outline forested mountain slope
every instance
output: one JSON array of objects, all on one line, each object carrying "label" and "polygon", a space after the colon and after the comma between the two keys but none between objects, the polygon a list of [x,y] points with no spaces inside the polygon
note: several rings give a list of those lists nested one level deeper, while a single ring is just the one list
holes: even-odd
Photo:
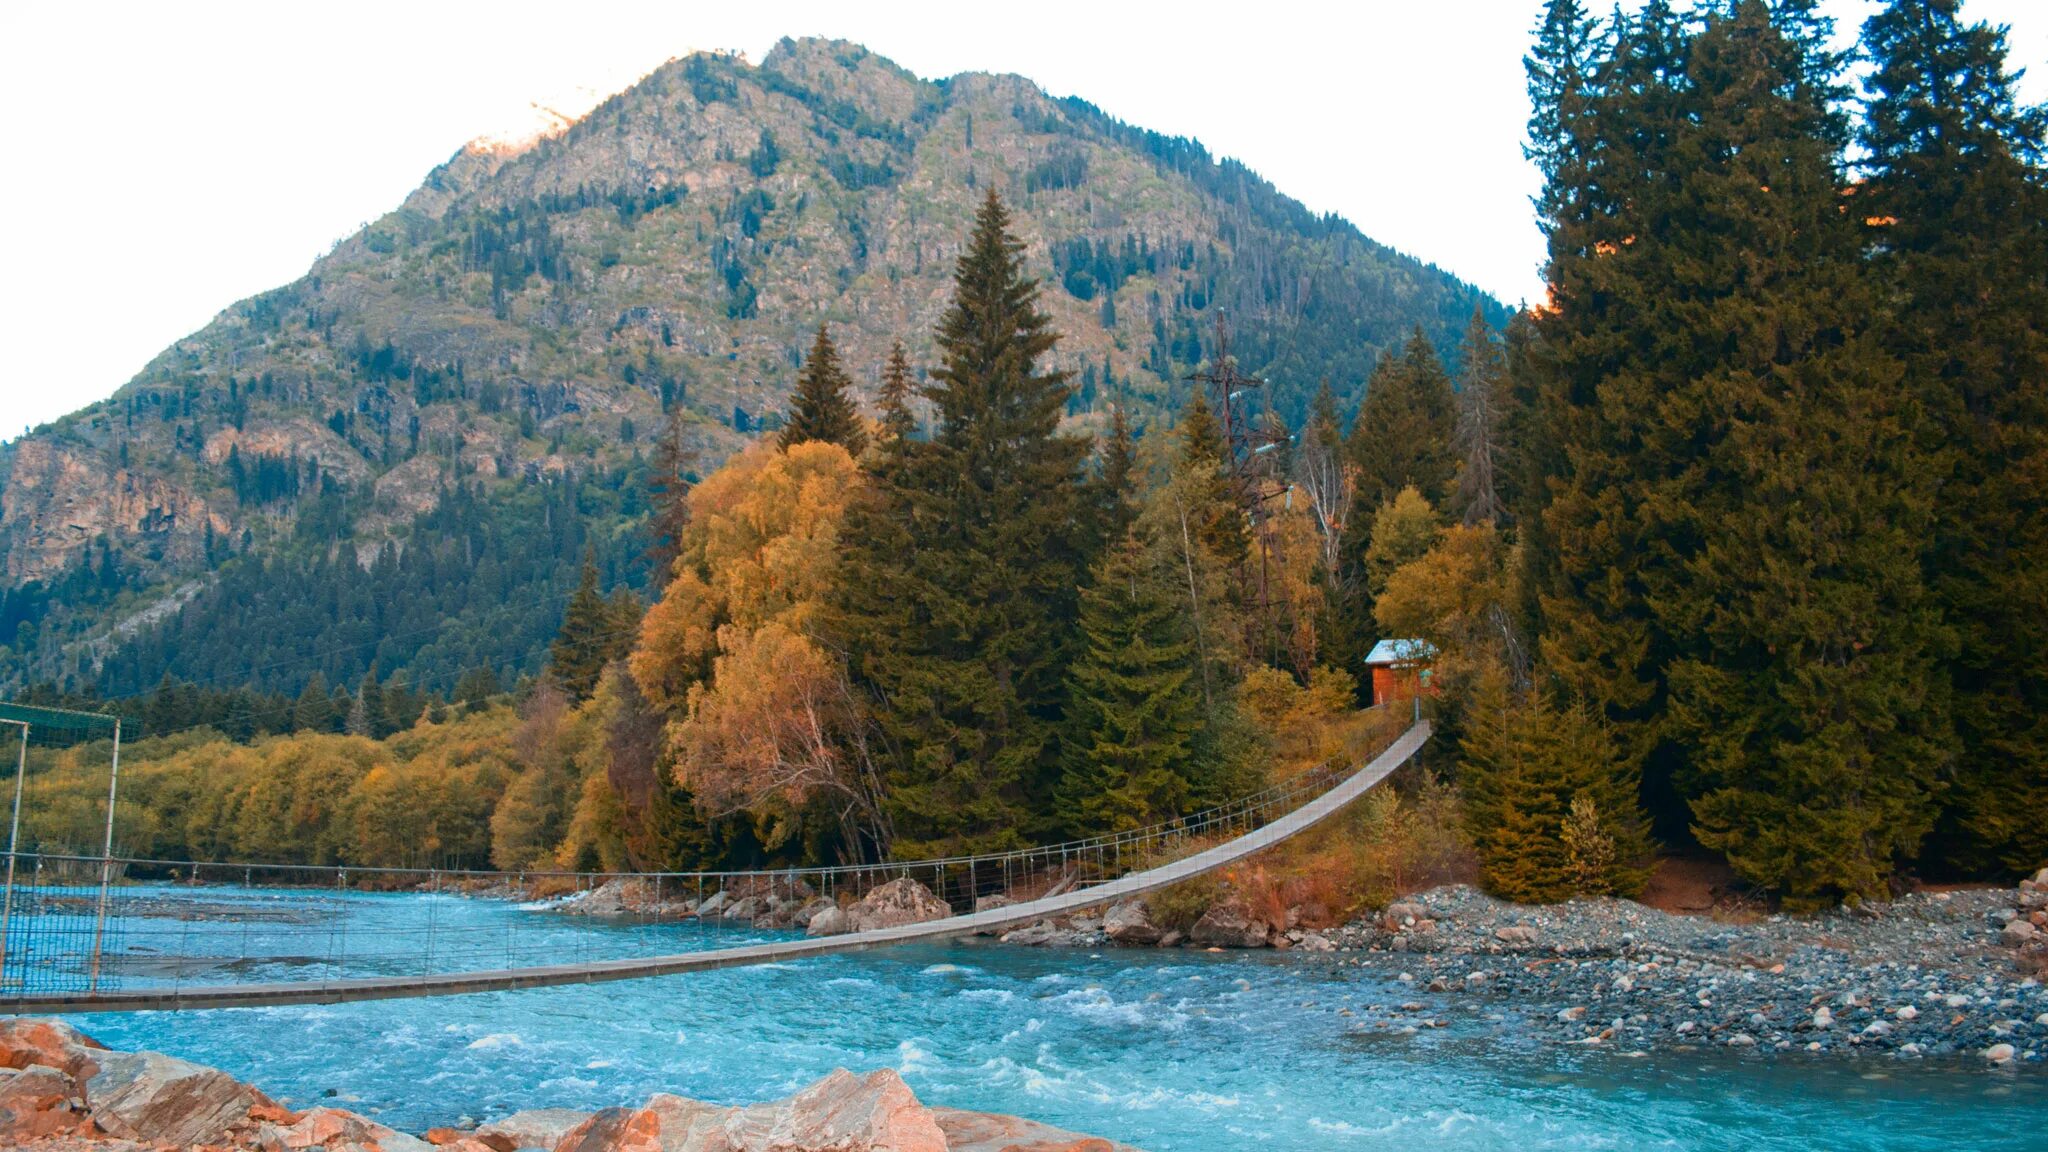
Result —
[{"label": "forested mountain slope", "polygon": [[1378,355],[1417,326],[1446,349],[1477,305],[1498,322],[1506,312],[1475,289],[1291,201],[1241,165],[1115,121],[1078,99],[1054,100],[1020,77],[970,74],[928,83],[853,44],[784,40],[761,65],[701,54],[666,64],[559,135],[517,148],[470,146],[439,168],[398,209],[345,240],[296,283],[231,306],[206,328],[168,348],[115,396],[0,448],[0,688],[49,679],[117,694],[141,690],[166,677],[297,692],[316,672],[331,686],[375,668],[445,692],[464,668],[535,669],[587,548],[611,585],[644,583],[644,460],[675,410],[705,471],[778,414],[814,328],[828,322],[868,404],[888,345],[899,338],[921,366],[978,198],[993,186],[1011,203],[1062,341],[1055,362],[1077,373],[1070,419],[1091,426],[1119,399],[1144,418],[1178,407],[1182,377],[1206,355],[1214,309],[1229,310],[1241,363],[1273,379],[1276,409],[1297,427],[1322,380],[1349,411]]}]

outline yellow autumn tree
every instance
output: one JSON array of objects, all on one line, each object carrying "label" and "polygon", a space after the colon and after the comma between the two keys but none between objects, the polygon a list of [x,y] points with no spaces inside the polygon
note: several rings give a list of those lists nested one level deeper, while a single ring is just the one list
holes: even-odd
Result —
[{"label": "yellow autumn tree", "polygon": [[731,624],[747,635],[773,621],[804,634],[809,628],[837,573],[838,533],[848,500],[863,481],[860,468],[841,446],[811,440],[781,451],[768,441],[751,446],[691,490],[689,525],[682,534],[674,572],[662,595],[646,616],[629,665],[641,689],[655,706],[677,711],[687,705],[691,687],[712,677],[722,629]]},{"label": "yellow autumn tree", "polygon": [[669,742],[679,780],[713,814],[752,813],[765,842],[796,833],[796,813],[816,801],[829,804],[846,831],[874,829],[880,813],[863,744],[865,721],[839,660],[816,644],[812,629],[838,575],[839,529],[848,503],[865,479],[854,459],[838,444],[809,440],[787,448],[758,443],[699,485],[691,494],[691,514],[671,581],[647,616],[629,667],[649,702],[670,714]]}]

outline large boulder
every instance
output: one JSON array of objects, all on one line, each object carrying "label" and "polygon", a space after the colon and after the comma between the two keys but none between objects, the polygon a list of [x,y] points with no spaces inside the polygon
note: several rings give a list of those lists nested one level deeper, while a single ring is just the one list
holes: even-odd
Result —
[{"label": "large boulder", "polygon": [[105,1047],[67,1024],[48,1020],[9,1018],[0,1020],[0,1067],[22,1069],[37,1065],[55,1068],[78,1081],[88,1079],[98,1071],[97,1057],[107,1051]]},{"label": "large boulder", "polygon": [[567,1109],[550,1108],[520,1111],[476,1128],[475,1137],[486,1142],[498,1140],[508,1143],[512,1149],[554,1149],[567,1135],[592,1117],[591,1113]]},{"label": "large boulder", "polygon": [[1137,946],[1148,946],[1158,943],[1164,931],[1152,923],[1149,917],[1149,908],[1143,900],[1132,899],[1120,902],[1110,908],[1103,918],[1102,931],[1113,943]]},{"label": "large boulder", "polygon": [[745,1126],[748,1152],[776,1152],[799,1149],[838,1152],[948,1152],[947,1136],[893,1069],[879,1069],[861,1077],[839,1068],[824,1079],[778,1105],[772,1105],[772,1122],[763,1129],[751,1108]]},{"label": "large boulder", "polygon": [[841,934],[851,931],[850,919],[846,910],[834,905],[814,911],[806,926],[806,934],[811,937],[818,937]]},{"label": "large boulder", "polygon": [[930,1112],[947,1139],[948,1152],[1133,1152],[1128,1147],[1098,1138],[1084,1136],[1018,1117],[933,1107]]},{"label": "large boulder", "polygon": [[751,922],[768,909],[764,897],[747,896],[739,898],[725,907],[720,914],[723,919]]},{"label": "large boulder", "polygon": [[553,1146],[552,1152],[662,1152],[669,1142],[664,1141],[660,1117],[651,1110],[614,1107],[595,1112]]},{"label": "large boulder", "polygon": [[48,1137],[73,1133],[90,1127],[75,1079],[56,1068],[38,1064],[22,1069],[0,1069],[0,1147],[15,1147]]},{"label": "large boulder", "polygon": [[306,1112],[293,1123],[274,1132],[266,1133],[288,1150],[310,1150],[377,1149],[381,1152],[425,1152],[433,1146],[415,1137],[395,1131],[381,1124],[350,1112],[329,1108],[315,1108]]},{"label": "large boulder", "polygon": [[1189,937],[1197,946],[1231,948],[1254,948],[1267,946],[1272,934],[1272,926],[1253,914],[1243,902],[1233,897],[1214,905],[1194,924]]},{"label": "large boulder", "polygon": [[841,1068],[791,1098],[745,1107],[725,1107],[659,1094],[641,1108],[610,1108],[588,1116],[553,1144],[551,1152],[949,1152],[946,1134],[893,1070],[880,1070],[859,1077]]},{"label": "large boulder", "polygon": [[815,916],[828,909],[837,909],[837,903],[830,898],[822,896],[814,896],[795,910],[791,917],[791,922],[795,927],[808,928]]},{"label": "large boulder", "polygon": [[950,917],[953,913],[949,906],[918,881],[905,877],[887,883],[871,891],[848,910],[850,930],[855,932],[894,927]]},{"label": "large boulder", "polygon": [[124,1139],[185,1146],[228,1143],[232,1128],[247,1124],[252,1109],[278,1107],[267,1096],[219,1071],[157,1053],[107,1052],[95,1054],[100,1069],[85,1084],[85,1094],[95,1121],[111,1135]]}]

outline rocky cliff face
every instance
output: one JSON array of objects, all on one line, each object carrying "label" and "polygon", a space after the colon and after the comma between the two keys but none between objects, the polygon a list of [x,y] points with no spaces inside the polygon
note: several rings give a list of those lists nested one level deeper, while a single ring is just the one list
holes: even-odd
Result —
[{"label": "rocky cliff face", "polygon": [[[1419,324],[1445,344],[1475,305],[1499,309],[1471,287],[1373,243],[1344,221],[1314,217],[1239,165],[1216,162],[1196,144],[1125,127],[1077,100],[1055,101],[1021,77],[970,74],[929,83],[850,43],[785,40],[757,67],[732,57],[698,55],[669,63],[561,132],[520,148],[474,145],[439,168],[398,209],[342,242],[296,283],[228,307],[211,325],[168,348],[118,394],[0,450],[0,574],[9,585],[51,584],[99,550],[117,560],[132,599],[145,600],[234,556],[351,549],[366,561],[458,484],[490,491],[631,466],[678,407],[706,467],[776,416],[812,330],[826,322],[866,388],[896,338],[924,363],[975,202],[991,186],[1011,201],[1063,341],[1056,358],[1077,373],[1073,420],[1091,426],[1119,399],[1142,413],[1177,408],[1180,378],[1204,356],[1213,310],[1229,308],[1242,362],[1271,374],[1280,411],[1298,417],[1321,378],[1355,396],[1377,351]],[[57,657],[108,622],[103,612],[13,640],[0,681],[80,670]],[[307,531],[306,505],[325,492],[341,510]]]}]

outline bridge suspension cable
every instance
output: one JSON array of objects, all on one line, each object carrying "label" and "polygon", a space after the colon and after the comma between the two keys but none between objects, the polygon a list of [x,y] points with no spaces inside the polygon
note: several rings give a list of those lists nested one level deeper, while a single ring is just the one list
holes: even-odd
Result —
[{"label": "bridge suspension cable", "polygon": [[[1431,736],[1430,723],[1419,720],[1363,766],[1328,763],[1236,803],[1171,824],[1011,852],[933,860],[744,872],[611,873],[479,872],[124,860],[109,919],[120,927],[94,945],[97,962],[87,964],[77,921],[90,922],[105,858],[24,854],[17,863],[22,883],[8,927],[15,943],[0,974],[0,1013],[54,1013],[309,1004],[496,991],[639,978],[800,959],[924,940],[987,933],[1149,893],[1245,859],[1323,822],[1406,763]],[[806,938],[724,914],[750,898],[760,907],[808,900],[840,907],[905,877],[922,883],[952,914],[900,925]],[[637,885],[645,914],[615,925],[547,912],[593,898],[599,887]],[[524,899],[553,892],[569,897],[557,906]]]}]

